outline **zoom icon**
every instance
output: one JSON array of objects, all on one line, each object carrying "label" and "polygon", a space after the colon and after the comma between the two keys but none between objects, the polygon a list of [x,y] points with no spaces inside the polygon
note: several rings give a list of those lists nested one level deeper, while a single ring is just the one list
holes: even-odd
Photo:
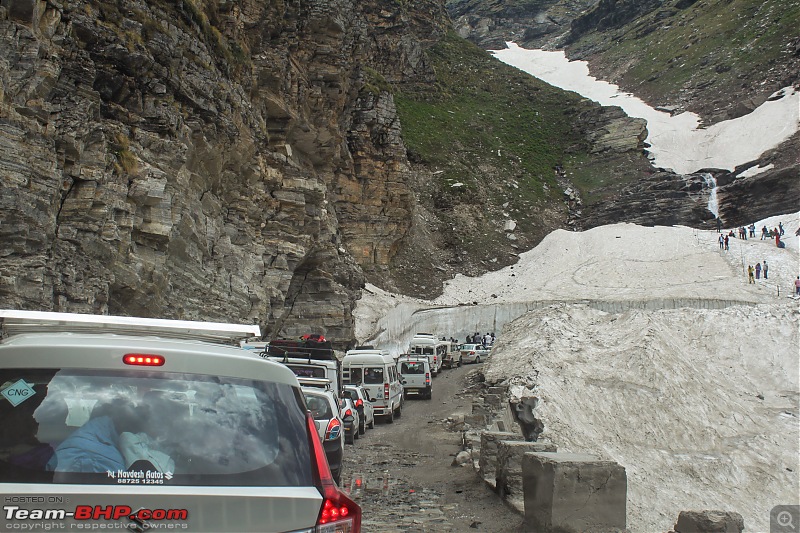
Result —
[{"label": "zoom icon", "polygon": [[800,505],[778,505],[773,508],[770,513],[770,533],[800,533]]}]

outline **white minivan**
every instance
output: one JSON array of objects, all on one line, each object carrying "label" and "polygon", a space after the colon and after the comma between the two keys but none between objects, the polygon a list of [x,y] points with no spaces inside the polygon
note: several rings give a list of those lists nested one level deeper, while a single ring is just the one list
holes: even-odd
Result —
[{"label": "white minivan", "polygon": [[403,402],[403,386],[397,371],[395,359],[385,350],[364,347],[347,351],[342,361],[343,379],[345,384],[362,385],[367,389],[372,400],[375,416],[383,416],[387,422],[392,423],[395,417],[401,417]]},{"label": "white minivan", "polygon": [[416,333],[410,342],[408,352],[412,354],[425,355],[429,358],[431,370],[433,375],[438,375],[450,346],[450,341],[439,339],[436,335],[428,333]]},{"label": "white minivan", "polygon": [[404,395],[415,394],[426,399],[432,399],[432,389],[431,370],[428,357],[423,355],[402,354],[397,360],[397,366],[404,389]]}]

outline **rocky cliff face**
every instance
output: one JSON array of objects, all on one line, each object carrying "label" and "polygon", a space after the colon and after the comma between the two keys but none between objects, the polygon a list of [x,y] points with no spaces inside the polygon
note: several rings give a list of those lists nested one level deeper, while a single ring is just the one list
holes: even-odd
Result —
[{"label": "rocky cliff face", "polygon": [[754,176],[737,178],[734,173],[712,169],[688,175],[677,175],[671,172],[655,171],[635,183],[624,188],[619,194],[600,205],[587,209],[581,223],[583,227],[588,228],[622,221],[644,225],[686,225],[688,220],[692,226],[707,229],[716,229],[715,215],[709,209],[709,200],[715,185],[719,216],[724,227],[729,228],[745,226],[764,217],[766,213],[782,214],[794,212],[800,204],[800,186],[786,186],[797,182],[798,174],[792,168],[782,168]]},{"label": "rocky cliff face", "polygon": [[585,11],[596,4],[598,0],[536,0],[532,1],[512,0],[447,0],[447,9],[459,34],[487,49],[503,49],[506,41],[513,41],[526,48],[547,48],[555,45],[569,32],[572,22]]},{"label": "rocky cliff face", "polygon": [[419,2],[413,13],[393,2],[208,0],[102,2],[3,0],[0,8],[0,216],[0,305],[7,307],[260,323],[269,335],[289,335],[320,330],[343,346],[353,341],[352,309],[366,271],[385,268],[410,224],[408,171],[391,95],[370,88],[371,79],[431,78],[422,49],[442,31],[447,17],[437,2]]}]

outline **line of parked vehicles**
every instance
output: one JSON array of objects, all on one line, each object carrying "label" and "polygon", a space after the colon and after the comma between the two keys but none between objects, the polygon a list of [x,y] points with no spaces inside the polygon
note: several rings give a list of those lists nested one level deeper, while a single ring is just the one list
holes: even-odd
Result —
[{"label": "line of parked vehicles", "polygon": [[376,417],[390,424],[401,416],[406,397],[417,397],[430,400],[433,396],[433,378],[446,368],[455,368],[467,363],[479,363],[488,356],[489,350],[478,344],[461,344],[430,333],[417,333],[410,341],[407,353],[395,355],[374,346],[359,346],[348,351],[342,356],[334,351],[330,342],[320,335],[307,335],[297,340],[275,339],[268,343],[262,342],[242,343],[243,348],[256,350],[264,357],[283,364],[292,370],[298,378],[309,411],[315,421],[334,479],[340,483],[345,444],[352,444],[369,429],[374,428]]}]

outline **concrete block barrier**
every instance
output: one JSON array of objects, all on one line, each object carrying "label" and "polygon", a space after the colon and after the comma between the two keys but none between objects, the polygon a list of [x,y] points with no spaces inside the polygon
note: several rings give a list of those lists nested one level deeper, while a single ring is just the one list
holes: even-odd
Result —
[{"label": "concrete block barrier", "polygon": [[553,453],[526,453],[522,460],[522,481],[524,493],[524,510],[526,531],[545,533],[611,532],[625,530],[626,518],[627,479],[624,467],[612,461],[604,461],[587,454]]},{"label": "concrete block barrier", "polygon": [[498,442],[497,449],[497,465],[495,474],[496,484],[496,490],[499,495],[513,505],[522,509],[524,501],[523,496],[523,479],[522,462],[524,454],[534,452],[556,452],[556,446],[549,442],[509,441],[503,440]]},{"label": "concrete block barrier", "polygon": [[497,468],[497,450],[499,442],[505,440],[505,441],[524,440],[521,434],[510,432],[499,432],[483,431],[481,435],[479,465],[479,475],[493,486],[496,481],[495,476]]},{"label": "concrete block barrier", "polygon": [[742,515],[736,512],[732,512],[709,510],[701,511],[682,511],[679,516],[674,528],[675,533],[741,533],[744,529],[744,521]]}]

